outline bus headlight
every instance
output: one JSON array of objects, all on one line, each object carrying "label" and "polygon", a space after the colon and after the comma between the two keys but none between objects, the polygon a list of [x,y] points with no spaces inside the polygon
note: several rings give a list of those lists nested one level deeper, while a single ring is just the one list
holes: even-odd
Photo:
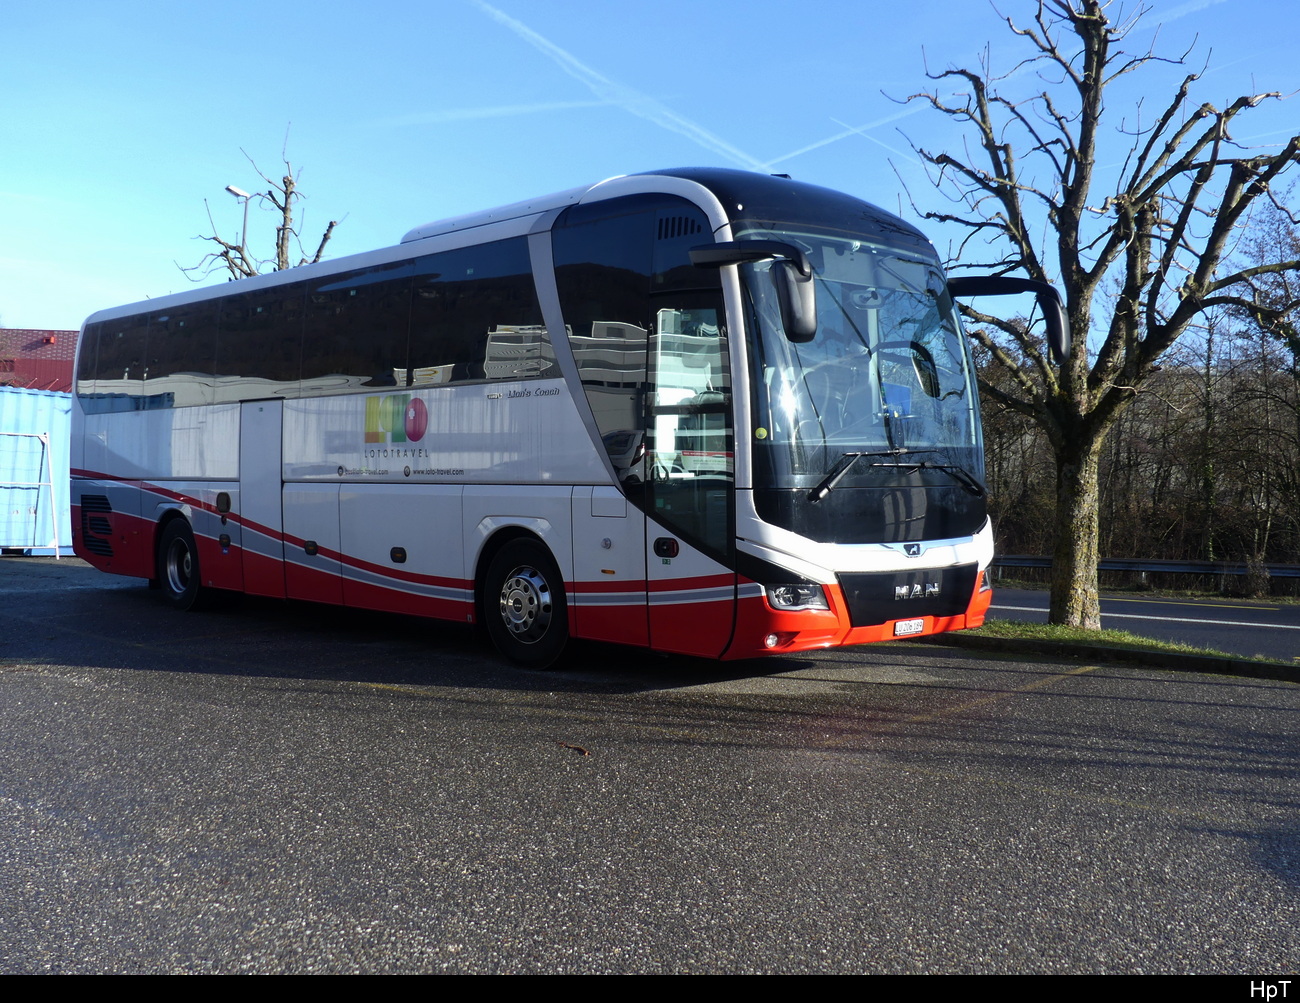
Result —
[{"label": "bus headlight", "polygon": [[821,585],[787,584],[781,585],[765,586],[768,603],[775,609],[785,611],[812,609],[829,610],[829,605]]}]

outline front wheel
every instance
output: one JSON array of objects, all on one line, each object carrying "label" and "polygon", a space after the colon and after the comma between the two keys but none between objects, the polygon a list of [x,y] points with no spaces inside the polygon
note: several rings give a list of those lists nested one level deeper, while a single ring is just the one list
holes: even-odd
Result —
[{"label": "front wheel", "polygon": [[193,610],[201,607],[207,591],[201,587],[199,560],[192,531],[184,519],[177,518],[166,525],[161,536],[157,554],[157,579],[165,601],[178,610]]},{"label": "front wheel", "polygon": [[486,574],[483,596],[483,613],[488,633],[495,647],[511,661],[534,668],[545,668],[556,662],[568,640],[567,605],[561,576],[547,549],[537,541],[517,540],[506,544],[491,560]]}]

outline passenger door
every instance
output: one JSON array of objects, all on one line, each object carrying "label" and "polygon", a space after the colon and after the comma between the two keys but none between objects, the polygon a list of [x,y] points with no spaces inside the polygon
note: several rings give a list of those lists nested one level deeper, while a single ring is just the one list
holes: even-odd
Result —
[{"label": "passenger door", "polygon": [[[590,432],[609,460],[613,478],[638,524],[643,560],[597,568],[609,578],[599,583],[578,582],[579,594],[589,586],[610,593],[624,590],[628,569],[635,567],[645,612],[645,642],[656,649],[714,657],[722,653],[731,638],[734,615],[734,441],[725,323],[718,270],[693,267],[688,250],[712,239],[707,217],[688,200],[663,195],[638,195],[571,207],[557,223],[552,236],[556,282],[573,355],[591,412]],[[633,642],[634,614],[630,605],[618,618],[626,628],[617,640]],[[609,507],[598,487],[591,501]],[[588,636],[580,605],[578,624],[583,636]],[[612,518],[600,517],[605,527],[619,526]]]}]

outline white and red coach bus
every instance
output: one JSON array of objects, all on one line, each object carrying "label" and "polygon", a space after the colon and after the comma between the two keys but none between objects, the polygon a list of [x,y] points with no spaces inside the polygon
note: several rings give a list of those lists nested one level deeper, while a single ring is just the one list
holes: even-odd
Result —
[{"label": "white and red coach bus", "polygon": [[776,177],[710,168],[629,175],[533,201],[416,228],[391,248],[103,311],[85,322],[76,365],[71,487],[75,552],[103,571],[150,579],[174,607],[191,609],[221,589],[481,623],[504,655],[535,666],[553,662],[571,636],[728,660],[979,626],[990,601],[985,572],[992,555],[974,371],[951,296],[1032,290],[1053,323],[1054,351],[1065,352],[1059,302],[1051,288],[1017,279],[945,279],[932,245],[908,223],[854,197]]}]

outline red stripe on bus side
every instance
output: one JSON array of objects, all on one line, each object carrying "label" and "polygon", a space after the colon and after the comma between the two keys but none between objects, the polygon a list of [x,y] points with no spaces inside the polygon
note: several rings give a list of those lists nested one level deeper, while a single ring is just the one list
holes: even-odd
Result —
[{"label": "red stripe on bus side", "polygon": [[457,600],[426,596],[389,587],[345,579],[343,583],[343,596],[349,607],[361,608],[462,622],[472,622],[474,603],[470,600]]},{"label": "red stripe on bus side", "polygon": [[737,579],[733,573],[654,581],[649,582],[648,592],[673,592],[715,588],[730,588],[735,586]]}]

